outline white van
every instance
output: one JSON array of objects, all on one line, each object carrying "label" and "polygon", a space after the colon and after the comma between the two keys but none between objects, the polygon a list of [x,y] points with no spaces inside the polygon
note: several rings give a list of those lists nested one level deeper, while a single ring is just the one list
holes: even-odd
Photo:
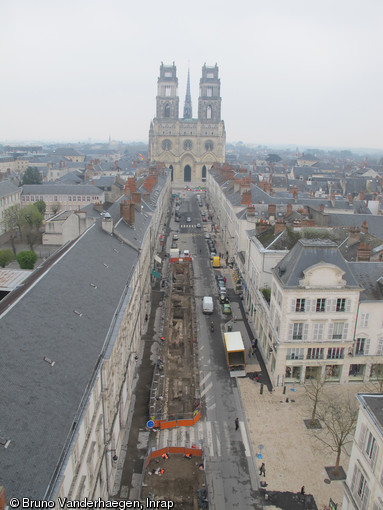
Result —
[{"label": "white van", "polygon": [[208,314],[209,314],[213,313],[214,309],[213,304],[213,298],[209,296],[205,296],[204,298],[203,296],[203,313]]}]

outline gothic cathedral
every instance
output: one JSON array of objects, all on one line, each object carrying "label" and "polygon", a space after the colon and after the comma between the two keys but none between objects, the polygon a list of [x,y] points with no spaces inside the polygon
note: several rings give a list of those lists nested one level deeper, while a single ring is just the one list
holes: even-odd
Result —
[{"label": "gothic cathedral", "polygon": [[202,77],[200,81],[200,93],[198,101],[198,119],[192,119],[192,104],[190,90],[190,77],[189,73],[183,114],[183,118],[179,118],[178,79],[176,75],[176,65],[168,66],[161,63],[160,74],[158,81],[156,103],[156,116],[151,123],[149,134],[149,162],[163,162],[172,170],[172,181],[199,184],[206,182],[206,174],[214,162],[224,163],[226,136],[224,123],[221,119],[220,79],[218,77],[218,66],[209,67],[205,64],[202,68]]}]

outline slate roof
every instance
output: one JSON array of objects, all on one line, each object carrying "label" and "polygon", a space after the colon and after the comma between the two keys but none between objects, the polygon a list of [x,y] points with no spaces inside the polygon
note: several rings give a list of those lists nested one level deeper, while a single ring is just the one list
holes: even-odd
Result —
[{"label": "slate roof", "polygon": [[379,300],[383,300],[383,262],[350,262],[349,265],[352,271],[360,285],[364,289],[360,296],[360,301]]},{"label": "slate roof", "polygon": [[357,398],[361,404],[368,412],[372,417],[377,425],[380,427],[380,431],[383,436],[383,394],[374,393],[376,394],[356,394]]},{"label": "slate roof", "polygon": [[299,282],[304,276],[303,271],[312,266],[321,262],[329,263],[337,266],[344,271],[343,279],[347,281],[347,287],[358,287],[358,283],[349,267],[348,262],[344,259],[339,250],[336,243],[327,239],[300,239],[289,252],[277,265],[273,271],[275,275],[285,287],[299,287]]},{"label": "slate roof", "polygon": [[64,184],[60,183],[61,184],[30,184],[22,186],[22,195],[33,195],[37,194],[41,195],[45,194],[64,195],[100,195],[101,190],[95,186],[91,185]]},{"label": "slate roof", "polygon": [[328,222],[328,226],[338,226],[357,227],[361,227],[361,226],[365,220],[368,225],[368,232],[378,237],[383,237],[383,216],[379,215],[365,214],[353,214],[331,213],[327,215]]},{"label": "slate roof", "polygon": [[[72,428],[88,383],[96,366],[110,326],[123,293],[131,270],[137,262],[137,252],[101,230],[101,217],[41,278],[17,303],[0,317],[0,362],[1,384],[0,415],[0,436],[11,441],[7,449],[0,447],[1,484],[6,488],[8,499],[12,497],[29,497],[35,499],[42,499],[49,484]],[[43,360],[44,355],[56,362],[53,366]],[[82,313],[81,318],[74,310]]]},{"label": "slate roof", "polygon": [[21,192],[21,188],[20,188],[10,181],[8,180],[4,180],[6,181],[0,181],[0,198],[5,197],[18,191],[19,189]]}]

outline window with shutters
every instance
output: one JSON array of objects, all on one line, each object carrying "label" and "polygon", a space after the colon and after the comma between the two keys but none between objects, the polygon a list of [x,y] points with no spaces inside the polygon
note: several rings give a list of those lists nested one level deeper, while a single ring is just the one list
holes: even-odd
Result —
[{"label": "window with shutters", "polygon": [[357,356],[361,356],[368,355],[369,351],[369,346],[370,340],[365,338],[357,338],[356,342],[355,343],[354,355]]},{"label": "window with shutters", "polygon": [[370,464],[372,468],[373,469],[374,469],[379,449],[375,438],[372,434],[371,432],[368,432],[366,445],[365,450],[366,457]]},{"label": "window with shutters", "polygon": [[307,356],[306,359],[323,359],[324,357],[324,349],[322,348],[309,348],[307,352]]},{"label": "window with shutters", "polygon": [[344,298],[338,298],[336,304],[336,312],[345,312],[346,308],[346,299]]},{"label": "window with shutters", "polygon": [[304,312],[305,310],[305,299],[296,299],[296,304],[295,311],[298,312]]},{"label": "window with shutters", "polygon": [[325,312],[326,300],[325,298],[320,298],[316,300],[316,312]]},{"label": "window with shutters", "polygon": [[294,323],[293,328],[293,340],[302,340],[303,338],[303,323]]},{"label": "window with shutters", "polygon": [[383,355],[383,337],[381,338],[379,338],[378,341],[377,351],[376,354],[379,355]]},{"label": "window with shutters", "polygon": [[368,507],[368,503],[369,495],[370,491],[368,487],[366,478],[364,477],[363,473],[359,472],[359,479],[356,488],[356,494],[355,494],[359,500],[361,504],[361,510],[366,510]]},{"label": "window with shutters", "polygon": [[331,325],[333,326],[332,330],[332,334],[331,338],[334,340],[340,340],[342,339],[344,324],[344,322],[335,322]]},{"label": "window with shutters", "polygon": [[361,314],[360,323],[360,327],[368,327],[369,317],[369,313],[363,313]]},{"label": "window with shutters", "polygon": [[316,341],[322,341],[323,339],[324,324],[322,323],[314,323],[313,328],[313,340]]}]

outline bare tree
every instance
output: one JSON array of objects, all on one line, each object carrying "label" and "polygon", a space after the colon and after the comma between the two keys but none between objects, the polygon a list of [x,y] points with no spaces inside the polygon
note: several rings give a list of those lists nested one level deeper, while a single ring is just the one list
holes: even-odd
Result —
[{"label": "bare tree", "polygon": [[371,366],[370,379],[370,383],[372,383],[375,388],[375,391],[377,391],[382,394],[383,390],[383,365],[381,364],[372,364]]},{"label": "bare tree", "polygon": [[341,454],[347,444],[353,442],[353,433],[356,425],[358,414],[358,408],[356,400],[354,396],[349,396],[340,400],[337,396],[327,396],[323,398],[317,409],[317,415],[323,425],[323,430],[315,432],[314,436],[330,450],[336,453],[336,462],[332,474],[336,476],[340,471],[339,467]]},{"label": "bare tree", "polygon": [[310,423],[310,427],[314,427],[316,423],[316,413],[319,402],[322,395],[322,391],[326,382],[326,378],[319,374],[315,377],[307,380],[306,384],[304,386],[306,394],[312,403],[313,406],[312,411]]}]

